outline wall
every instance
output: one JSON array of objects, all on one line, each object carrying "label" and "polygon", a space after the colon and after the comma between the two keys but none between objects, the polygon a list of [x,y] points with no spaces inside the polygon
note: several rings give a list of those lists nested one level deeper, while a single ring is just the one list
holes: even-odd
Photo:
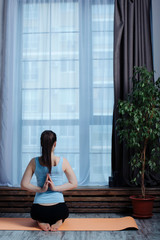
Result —
[{"label": "wall", "polygon": [[152,30],[153,38],[152,37],[153,43],[153,54],[154,66],[154,70],[156,71],[155,75],[155,79],[156,81],[159,76],[160,78],[160,0],[152,0],[152,22],[153,26]]}]

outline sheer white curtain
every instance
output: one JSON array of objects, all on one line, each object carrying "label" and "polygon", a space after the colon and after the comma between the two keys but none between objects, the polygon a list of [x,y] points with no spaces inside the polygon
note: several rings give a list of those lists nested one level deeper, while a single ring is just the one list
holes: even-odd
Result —
[{"label": "sheer white curtain", "polygon": [[20,109],[17,109],[16,101],[20,94],[17,91],[17,86],[19,85],[18,70],[18,57],[17,52],[18,40],[19,38],[17,21],[18,15],[18,2],[15,0],[11,1],[7,0],[2,0],[1,2],[2,14],[0,19],[2,28],[1,29],[1,54],[0,63],[1,67],[0,72],[1,81],[0,88],[0,185],[5,186],[11,186],[17,183],[20,172],[19,170],[18,164],[21,160],[16,158],[16,152],[22,151],[17,144],[15,150],[13,144],[17,142],[17,138],[16,134],[18,125],[20,129],[22,124],[18,122],[17,113]]},{"label": "sheer white curtain", "polygon": [[[1,146],[0,150],[1,158],[1,164],[5,168],[0,184],[4,184],[19,185],[21,177],[30,159],[40,155],[40,135],[43,130],[50,129],[57,134],[57,142],[56,155],[63,156],[68,159],[75,172],[78,179],[79,185],[107,185],[109,176],[111,171],[111,142],[112,122],[113,100],[113,26],[114,0],[15,0],[11,1],[6,1],[6,29],[8,29],[6,36],[8,40],[5,54],[8,59],[3,80],[7,86],[8,99],[5,95],[5,87],[2,87],[4,95],[4,104],[1,104],[1,112],[5,112],[1,118],[1,129],[3,129],[1,136]],[[4,140],[4,133],[7,133],[8,138]],[[6,111],[8,115],[6,119]]]}]

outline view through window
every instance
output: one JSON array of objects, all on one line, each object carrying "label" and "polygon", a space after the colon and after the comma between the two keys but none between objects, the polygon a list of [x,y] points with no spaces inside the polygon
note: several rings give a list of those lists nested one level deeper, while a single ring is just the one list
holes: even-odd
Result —
[{"label": "view through window", "polygon": [[20,7],[20,17],[22,18],[21,31],[21,70],[20,74],[22,81],[21,90],[22,106],[21,104],[22,127],[22,151],[21,155],[22,161],[22,174],[31,157],[40,156],[40,135],[43,130],[50,129],[57,134],[57,143],[56,154],[67,158],[76,174],[80,185],[106,185],[111,172],[111,139],[112,125],[113,103],[113,24],[114,4],[114,0],[87,0],[83,1],[79,0],[64,0],[38,1],[22,0]]}]

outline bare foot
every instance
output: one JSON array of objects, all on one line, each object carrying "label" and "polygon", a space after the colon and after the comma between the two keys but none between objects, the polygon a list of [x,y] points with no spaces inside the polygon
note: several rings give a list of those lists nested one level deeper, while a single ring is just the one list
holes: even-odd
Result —
[{"label": "bare foot", "polygon": [[57,231],[60,226],[62,225],[62,220],[60,220],[55,223],[56,224],[51,225],[51,226],[50,230],[53,231]]},{"label": "bare foot", "polygon": [[50,224],[48,223],[42,223],[37,221],[37,222],[39,226],[43,231],[47,231],[51,230]]}]

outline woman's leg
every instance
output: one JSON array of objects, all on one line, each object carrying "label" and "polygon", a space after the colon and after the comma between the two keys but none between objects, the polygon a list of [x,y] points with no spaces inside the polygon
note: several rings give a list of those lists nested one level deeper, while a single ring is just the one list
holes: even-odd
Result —
[{"label": "woman's leg", "polygon": [[49,223],[44,223],[37,221],[38,224],[40,228],[44,231],[50,231],[51,229],[51,227]]},{"label": "woman's leg", "polygon": [[33,204],[31,210],[31,218],[34,220],[36,220],[40,228],[45,231],[49,231],[50,229],[50,225],[45,216],[46,209],[45,207],[38,204]]},{"label": "woman's leg", "polygon": [[33,204],[31,210],[31,215],[32,219],[36,220],[40,228],[45,231],[49,231],[49,230],[53,231],[57,231],[60,226],[69,215],[68,207],[67,207],[65,203],[60,203],[55,205],[49,206],[44,206],[37,204]]},{"label": "woman's leg", "polygon": [[56,223],[51,225],[50,230],[53,231],[57,231],[58,229],[62,224],[62,220],[58,220]]},{"label": "woman's leg", "polygon": [[69,212],[68,208],[65,203],[60,203],[56,205],[55,205],[53,210],[54,214],[54,220],[52,224],[51,222],[51,231],[57,231],[58,229],[62,224],[67,217],[68,219],[69,213]]}]

